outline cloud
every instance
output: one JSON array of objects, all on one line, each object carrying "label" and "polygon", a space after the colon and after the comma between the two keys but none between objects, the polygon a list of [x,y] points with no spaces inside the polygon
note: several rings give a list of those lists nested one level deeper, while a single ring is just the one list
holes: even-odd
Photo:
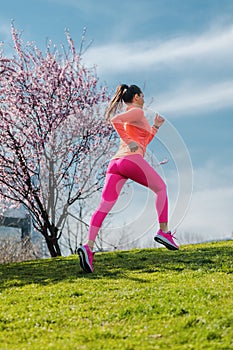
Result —
[{"label": "cloud", "polygon": [[171,39],[163,42],[153,41],[142,41],[124,44],[120,43],[113,43],[90,48],[85,56],[86,63],[94,63],[99,67],[100,71],[104,73],[134,71],[137,69],[148,70],[154,70],[169,66],[174,69],[174,65],[181,66],[185,63],[196,63],[208,65],[211,61],[221,60],[232,64],[233,48],[230,44],[233,40],[233,25],[222,30],[210,31],[198,36],[195,35]]},{"label": "cloud", "polygon": [[[190,83],[190,87],[186,84],[177,88],[172,92],[165,93],[156,96],[156,107],[153,107],[159,110],[163,115],[168,113],[172,116],[180,116],[194,115],[192,114],[203,116],[203,112],[209,112],[214,110],[218,110],[224,108],[233,107],[233,80],[230,80],[212,84],[208,82],[199,86],[193,87]],[[201,111],[201,115],[197,113]]]},{"label": "cloud", "polygon": [[148,79],[148,74],[152,80],[149,99],[154,98],[153,91],[158,89],[153,82],[155,80],[162,90],[164,86],[167,90],[159,94],[156,92],[156,105],[150,107],[158,109],[162,114],[170,113],[174,116],[192,115],[192,111],[199,112],[212,111],[233,106],[233,47],[231,44],[233,41],[233,25],[223,28],[213,28],[199,35],[195,34],[173,38],[166,41],[143,41],[129,43],[125,44],[121,43],[115,43],[92,47],[85,53],[84,60],[87,65],[96,64],[99,75],[109,81],[115,76],[135,76],[139,73]]},{"label": "cloud", "polygon": [[221,187],[194,192],[189,210],[184,220],[180,226],[179,230],[183,232],[182,237],[185,241],[185,233],[192,234],[193,239],[197,239],[205,241],[209,240],[230,238],[233,231],[232,205],[233,191],[233,186],[229,187]]},{"label": "cloud", "polygon": [[4,19],[0,19],[0,42],[9,42],[11,38],[11,27],[9,22],[7,21],[2,20]]},{"label": "cloud", "polygon": [[205,165],[194,170],[195,185],[189,209],[184,219],[179,228],[183,242],[192,236],[193,241],[203,240],[221,239],[230,238],[233,231],[232,201],[233,195],[233,186],[232,182],[233,166],[230,164],[224,167],[222,165],[220,168],[214,160],[208,160]]}]

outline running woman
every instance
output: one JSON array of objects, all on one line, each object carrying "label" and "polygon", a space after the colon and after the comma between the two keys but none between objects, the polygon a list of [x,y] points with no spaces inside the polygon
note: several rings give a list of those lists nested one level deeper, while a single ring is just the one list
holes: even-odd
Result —
[{"label": "running woman", "polygon": [[[160,115],[156,114],[153,126],[150,126],[143,112],[144,96],[140,88],[135,85],[130,85],[122,84],[118,86],[115,94],[110,103],[106,113],[106,119],[108,123],[110,121],[120,137],[120,145],[118,150],[109,163],[106,175],[105,182],[99,206],[93,214],[91,218],[87,242],[78,248],[81,268],[88,273],[93,273],[93,258],[94,254],[93,249],[95,241],[103,221],[118,199],[120,192],[126,181],[130,179],[152,190],[156,195],[156,200],[155,204],[160,228],[153,240],[162,244],[167,248],[171,250],[179,250],[178,246],[174,241],[174,237],[168,229],[168,200],[166,186],[164,182],[157,172],[150,166],[144,158],[147,146],[151,141],[165,120]],[[116,115],[117,108],[125,102],[126,107],[126,111]],[[114,116],[110,119],[113,114]]]}]

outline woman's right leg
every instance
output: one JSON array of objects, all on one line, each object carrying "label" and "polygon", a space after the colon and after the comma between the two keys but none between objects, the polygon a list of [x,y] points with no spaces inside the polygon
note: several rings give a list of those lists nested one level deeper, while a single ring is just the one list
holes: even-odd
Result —
[{"label": "woman's right leg", "polygon": [[127,180],[127,179],[118,173],[117,168],[116,161],[112,160],[109,166],[106,174],[104,187],[102,192],[101,199],[100,203],[98,207],[91,217],[89,230],[88,235],[88,244],[92,249],[92,247],[97,236],[101,226],[105,218],[112,208],[116,202],[118,198],[122,188]]}]

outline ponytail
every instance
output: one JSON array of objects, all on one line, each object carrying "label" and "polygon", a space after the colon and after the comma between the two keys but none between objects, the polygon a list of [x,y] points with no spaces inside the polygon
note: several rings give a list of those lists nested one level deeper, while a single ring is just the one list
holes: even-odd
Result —
[{"label": "ponytail", "polygon": [[141,89],[137,86],[135,85],[131,85],[129,86],[125,84],[122,84],[118,86],[114,96],[113,97],[108,107],[105,116],[106,114],[106,122],[109,123],[111,115],[116,113],[117,109],[122,106],[123,102],[128,103],[132,102],[134,95],[136,94],[140,95],[142,93]]},{"label": "ponytail", "polygon": [[127,90],[128,89],[128,85],[124,84],[122,84],[117,87],[115,94],[110,102],[106,112],[106,122],[109,123],[111,115],[116,113],[117,108],[121,107],[123,103],[122,97]]}]

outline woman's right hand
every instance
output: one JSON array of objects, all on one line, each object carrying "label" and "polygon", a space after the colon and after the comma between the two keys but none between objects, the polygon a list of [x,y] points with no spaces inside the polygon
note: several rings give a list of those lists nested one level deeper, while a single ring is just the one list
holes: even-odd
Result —
[{"label": "woman's right hand", "polygon": [[137,151],[139,147],[138,146],[138,145],[135,141],[131,141],[128,145],[129,148],[131,152],[133,152]]}]

